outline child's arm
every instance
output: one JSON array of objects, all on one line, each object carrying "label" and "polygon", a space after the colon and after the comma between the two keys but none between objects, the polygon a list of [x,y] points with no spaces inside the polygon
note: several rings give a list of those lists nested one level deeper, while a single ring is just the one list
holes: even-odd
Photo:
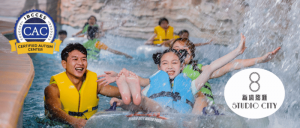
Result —
[{"label": "child's arm", "polygon": [[193,44],[196,46],[194,47],[206,45],[211,43],[213,40],[211,40],[205,43],[201,43]]},{"label": "child's arm", "polygon": [[239,55],[243,53],[246,48],[245,45],[245,38],[241,33],[241,40],[239,45],[236,49],[224,56],[214,61],[209,65],[203,67],[202,73],[200,75],[195,81],[195,85],[197,90],[200,90],[203,85],[208,81],[212,73],[219,68],[226,64]]},{"label": "child's arm", "polygon": [[164,41],[165,42],[161,43],[161,46],[164,46],[169,47],[170,45],[175,39],[170,39],[172,40]]},{"label": "child's arm", "polygon": [[206,97],[200,90],[195,96],[195,98],[196,96],[195,101],[192,112],[194,114],[201,114],[202,111],[204,107],[206,107],[208,104]]},{"label": "child's arm", "polygon": [[249,59],[238,59],[231,62],[227,64],[221,68],[213,72],[213,73],[210,78],[210,79],[215,78],[222,76],[230,71],[235,70],[237,70],[245,67],[249,67],[254,65],[258,63],[264,63],[270,61],[274,56],[280,49],[280,47],[278,47],[278,48],[271,52],[269,52],[263,56],[261,57]]},{"label": "child's arm", "polygon": [[158,35],[154,34],[143,44],[148,45],[153,45],[153,42],[155,38],[155,37]]},{"label": "child's arm", "polygon": [[75,37],[82,33],[83,30],[80,30],[80,31],[73,35],[71,36]]},{"label": "child's arm", "polygon": [[143,78],[139,76],[137,77],[139,77],[140,85],[140,86],[145,87],[149,85],[150,84],[150,80],[147,78]]},{"label": "child's arm", "polygon": [[127,59],[128,58],[132,59],[133,57],[127,54],[113,49],[109,48],[107,48],[107,51],[109,51],[116,54],[120,55],[124,55]]},{"label": "child's arm", "polygon": [[96,43],[95,42],[95,47],[100,50],[102,50],[100,49],[106,50],[119,55],[123,55],[127,58],[131,58],[132,60],[133,57],[129,55],[124,53],[110,48],[103,43],[99,41]]}]

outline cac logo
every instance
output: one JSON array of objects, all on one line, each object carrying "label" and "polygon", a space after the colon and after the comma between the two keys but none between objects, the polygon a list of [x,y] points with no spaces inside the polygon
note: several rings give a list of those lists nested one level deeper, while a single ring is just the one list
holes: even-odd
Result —
[{"label": "cac logo", "polygon": [[59,46],[61,42],[62,41],[56,40],[55,41],[56,33],[56,26],[54,22],[50,16],[46,13],[40,10],[31,10],[24,13],[20,16],[16,22],[14,32],[16,38],[15,40],[11,40],[10,43],[12,47],[12,51],[15,51],[17,48],[18,54],[27,53],[44,53],[53,54],[54,46],[53,42],[56,43],[56,51],[59,51]]},{"label": "cac logo", "polygon": [[55,37],[56,32],[56,28],[55,24],[50,16],[48,16],[48,14],[42,11],[38,10],[32,10],[30,11],[29,11],[20,16],[19,20],[16,22],[15,31],[15,35],[18,42],[31,42],[35,41],[46,42],[53,42]]},{"label": "cac logo", "polygon": [[280,79],[273,73],[263,69],[253,68],[250,69],[242,70],[231,77],[227,83],[225,87],[224,94],[226,102],[230,109],[237,114],[246,118],[257,119],[266,117],[271,115],[277,111],[283,103],[285,95],[284,87]]}]

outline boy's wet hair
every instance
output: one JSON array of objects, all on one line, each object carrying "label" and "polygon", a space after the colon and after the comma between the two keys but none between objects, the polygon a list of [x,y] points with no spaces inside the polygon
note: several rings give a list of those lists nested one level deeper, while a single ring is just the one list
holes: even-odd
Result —
[{"label": "boy's wet hair", "polygon": [[89,26],[87,31],[88,35],[88,39],[94,39],[96,36],[97,31],[98,33],[99,28],[96,26]]},{"label": "boy's wet hair", "polygon": [[164,54],[167,53],[171,52],[175,53],[178,57],[180,61],[181,64],[185,62],[184,61],[188,53],[185,49],[177,51],[178,50],[172,49],[167,49],[162,52],[164,53],[157,53],[153,54],[152,58],[153,58],[155,64],[158,64],[160,66],[161,59]]},{"label": "boy's wet hair", "polygon": [[170,46],[170,48],[173,48],[174,44],[178,41],[180,41],[184,42],[184,44],[188,47],[191,52],[193,59],[195,56],[195,49],[196,51],[195,46],[193,43],[193,41],[192,43],[189,39],[185,38],[178,38],[172,42]]},{"label": "boy's wet hair", "polygon": [[178,35],[180,36],[181,35],[184,33],[188,33],[189,34],[188,30],[184,30],[186,29],[179,31]]},{"label": "boy's wet hair", "polygon": [[65,30],[61,30],[57,33],[60,35],[64,35],[62,34],[67,35],[67,32]]},{"label": "boy's wet hair", "polygon": [[77,50],[81,52],[82,53],[87,56],[87,52],[86,48],[81,44],[79,43],[71,43],[69,44],[62,50],[61,55],[61,59],[67,61],[67,59],[69,55],[69,53],[75,50]]},{"label": "boy's wet hair", "polygon": [[158,23],[158,25],[161,25],[162,22],[165,21],[169,24],[168,18],[167,20],[164,16],[162,19],[161,17]]}]

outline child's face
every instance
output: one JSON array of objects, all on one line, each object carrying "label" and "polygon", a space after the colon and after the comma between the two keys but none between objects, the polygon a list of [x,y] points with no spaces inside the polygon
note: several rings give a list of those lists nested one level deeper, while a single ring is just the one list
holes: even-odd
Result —
[{"label": "child's face", "polygon": [[179,40],[180,41],[176,41],[173,46],[172,49],[174,49],[178,51],[182,49],[186,49],[188,51],[188,55],[186,56],[185,61],[184,63],[187,64],[193,59],[192,54],[189,48],[188,49],[188,45],[187,47],[184,42]]},{"label": "child's face", "polygon": [[160,25],[162,28],[167,29],[168,27],[168,22],[166,21],[162,21]]},{"label": "child's face", "polygon": [[186,32],[185,32],[179,36],[181,37],[179,38],[189,38],[189,34]]},{"label": "child's face", "polygon": [[59,35],[58,36],[61,41],[65,41],[63,40],[68,36],[64,34],[61,34]]},{"label": "child's face", "polygon": [[161,70],[166,71],[164,72],[168,73],[170,79],[174,79],[179,73],[180,75],[181,67],[181,66],[179,58],[176,54],[172,52],[168,52],[163,55],[161,59],[160,66],[158,66],[158,69]]},{"label": "child's face", "polygon": [[94,25],[96,21],[97,20],[93,17],[90,17],[88,21],[88,22],[90,25]]}]

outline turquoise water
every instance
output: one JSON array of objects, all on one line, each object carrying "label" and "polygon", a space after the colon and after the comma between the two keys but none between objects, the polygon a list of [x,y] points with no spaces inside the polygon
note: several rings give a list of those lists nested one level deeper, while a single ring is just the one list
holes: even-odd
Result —
[{"label": "turquoise water", "polygon": [[[252,66],[255,68],[260,68],[268,70],[277,75],[283,82],[285,89],[285,99],[280,109],[272,115],[266,118],[267,120],[263,121],[246,119],[241,117],[234,121],[230,121],[224,126],[235,127],[239,126],[232,123],[240,122],[245,123],[247,127],[259,128],[262,127],[281,127],[296,128],[300,126],[299,120],[300,116],[299,84],[300,68],[299,54],[300,48],[299,46],[300,34],[299,30],[300,26],[300,2],[299,1],[245,0],[247,6],[242,25],[238,28],[238,32],[243,32],[247,39],[246,46],[247,48],[244,54],[238,57],[238,59],[245,59],[259,57],[270,51],[274,50],[276,47],[281,46],[282,48],[272,62]],[[48,83],[51,76],[64,70],[60,64],[60,57],[59,52],[53,55],[39,54],[32,58],[35,69],[35,77],[29,92],[24,102],[23,123],[24,127],[64,127],[64,125],[52,122],[44,118],[44,111],[43,92]],[[135,51],[137,47],[143,44],[144,40],[119,37],[110,35],[107,35],[100,40],[112,48],[132,55],[135,59],[129,60],[122,56],[115,55],[104,51],[101,52],[101,59],[98,61],[90,61],[88,69],[101,74],[105,71],[112,70],[118,72],[124,67],[134,72],[143,77],[148,77],[157,70],[151,59],[147,59],[140,55],[136,55]],[[197,48],[196,59],[200,59],[200,63],[207,64],[224,55],[235,48],[240,38],[238,36],[231,38],[235,43],[228,46],[210,45]],[[227,107],[223,95],[225,85],[229,78],[239,70],[229,73],[219,78],[210,80],[214,96],[218,97],[215,102],[226,107]],[[109,107],[108,103],[109,98],[100,95],[99,110],[105,109]],[[61,26],[60,29],[73,29],[67,33],[70,36],[78,30],[68,26]],[[204,42],[204,40],[192,38],[193,42]],[[226,118],[221,120],[226,122]],[[221,33],[221,30],[216,31]],[[128,4],[127,2],[124,6]]]},{"label": "turquoise water", "polygon": [[[66,127],[67,125],[52,121],[44,117],[44,104],[43,97],[45,88],[48,84],[51,76],[60,72],[64,71],[60,63],[60,52],[56,52],[53,54],[38,54],[32,58],[35,70],[35,76],[32,85],[24,102],[23,123],[23,127]],[[150,58],[146,58],[142,55],[137,55],[136,52],[137,47],[143,44],[145,40],[121,37],[111,35],[107,35],[100,40],[111,48],[128,54],[134,57],[132,59],[128,59],[123,56],[116,55],[105,51],[100,51],[100,59],[96,61],[88,61],[88,69],[95,72],[99,75],[104,73],[104,71],[114,71],[119,72],[123,67],[133,72],[142,77],[148,77],[157,71],[157,67]],[[216,104],[224,107],[228,115],[234,115],[220,118],[208,118],[204,121],[210,120],[221,123],[221,126],[250,127],[254,128],[259,127],[269,127],[270,117],[258,120],[252,120],[240,117],[232,113],[230,109],[227,106],[223,94],[225,85],[231,76],[240,70],[236,70],[216,79],[209,80],[212,86],[212,89]],[[209,45],[197,47],[195,59],[199,60],[199,62],[205,65],[209,64],[214,60],[228,53],[236,47],[237,43],[228,46],[218,45]],[[266,52],[253,52],[255,42],[250,39],[246,42],[247,49],[243,55],[236,58],[239,59],[244,59],[248,58],[259,57]],[[279,74],[276,70],[275,64],[279,61],[272,61],[268,63],[258,64],[252,67],[266,69],[272,71],[282,79],[286,77],[284,74]],[[109,108],[109,102],[111,98],[99,95],[100,99],[98,112],[99,111]],[[199,121],[197,126],[208,126],[206,122]],[[202,39],[190,38],[194,42],[206,42]],[[270,51],[275,48],[270,47],[263,50]],[[65,46],[64,44],[59,48],[63,49]],[[271,120],[273,118],[276,113],[271,116]],[[235,38],[238,43],[239,37]],[[285,85],[285,80],[282,81]],[[231,121],[236,120],[235,123]],[[281,111],[282,108],[278,110]],[[211,125],[212,127],[216,125]]]},{"label": "turquoise water", "polygon": [[[51,121],[44,116],[44,103],[43,99],[45,86],[47,87],[51,76],[63,71],[60,60],[60,52],[56,52],[53,54],[38,54],[32,58],[35,70],[35,76],[32,85],[24,102],[23,123],[23,127],[68,127],[68,125],[59,123],[54,121]],[[137,55],[136,52],[137,47],[143,44],[145,40],[128,38],[110,35],[107,35],[100,40],[113,49],[121,51],[133,56],[133,59],[128,59],[123,56],[115,55],[106,51],[101,51],[99,60],[88,61],[88,69],[95,72],[99,75],[104,73],[104,71],[114,71],[119,72],[123,67],[133,72],[142,77],[148,77],[157,71],[157,67],[150,58],[146,58],[142,55]],[[235,48],[235,43],[232,46],[212,45],[197,47],[196,54],[196,58],[201,63],[205,65],[209,64],[214,60],[226,54],[231,50]],[[225,85],[229,78],[231,77],[232,73],[229,73],[219,78],[210,80],[209,81],[211,84],[216,103],[222,106],[232,115],[232,112],[228,108],[225,102],[223,95]],[[229,119],[228,117],[218,118],[220,123],[224,122],[228,118],[227,122],[232,122],[231,120],[238,120],[234,126],[257,126],[257,120],[255,123],[233,114]],[[105,96],[99,95],[100,98],[98,111],[100,111],[109,108],[109,104],[110,98]],[[263,124],[258,126],[265,126],[268,122],[268,118],[259,121]],[[201,39],[192,38],[192,42],[205,42],[205,40]],[[207,124],[200,121],[198,126],[207,126]],[[261,67],[267,64],[259,64],[254,67]],[[60,48],[61,51],[65,46],[64,44]],[[245,58],[245,56],[243,55],[237,58]],[[232,126],[228,123],[225,123],[226,126]],[[208,118],[210,121],[216,118]],[[112,85],[116,85],[114,82]]]},{"label": "turquoise water", "polygon": [[[249,12],[246,13],[245,26],[238,29],[244,33],[247,39],[246,45],[247,50],[236,59],[245,59],[259,57],[281,45],[282,48],[276,57],[270,62],[261,64],[257,64],[252,68],[260,68],[268,70],[277,75],[282,81],[285,87],[286,95],[285,100],[279,110],[271,116],[261,120],[253,120],[240,117],[234,122],[223,119],[218,121],[228,122],[223,126],[238,127],[241,125],[231,123],[241,123],[246,127],[256,128],[259,127],[299,127],[299,105],[299,77],[300,75],[298,53],[300,48],[298,44],[299,40],[299,30],[293,28],[299,28],[299,13],[298,4],[293,6],[288,14],[290,22],[287,30],[273,30],[269,28],[274,28],[279,24],[285,24],[280,19],[276,19],[277,15],[276,11],[271,11],[277,7],[276,3],[272,4],[257,1],[253,2],[249,2]],[[51,76],[65,70],[60,65],[60,53],[57,52],[52,55],[46,54],[38,54],[32,58],[35,69],[35,77],[29,92],[24,102],[23,123],[24,127],[64,127],[64,125],[48,120],[44,117],[44,108],[43,95],[44,89],[48,84]],[[101,41],[111,48],[121,51],[133,56],[133,59],[128,59],[123,56],[115,55],[105,51],[101,51],[100,60],[88,62],[88,69],[94,71],[99,75],[106,71],[112,70],[118,72],[123,68],[130,70],[142,77],[148,77],[157,71],[157,67],[152,60],[141,55],[136,54],[137,47],[143,44],[145,40],[128,38],[110,35],[106,35]],[[216,45],[209,45],[197,47],[196,54],[196,59],[201,63],[205,65],[228,53],[236,47],[241,37],[237,36],[232,39],[235,43],[228,46]],[[220,105],[224,106],[226,110],[230,113],[225,101],[223,92],[228,79],[239,70],[236,70],[216,79],[209,80],[212,86],[213,93],[216,98],[215,102]],[[99,111],[109,108],[109,97],[100,96],[99,107]],[[190,38],[195,43],[206,41],[202,39]],[[62,44],[61,48],[65,47]]]},{"label": "turquoise water", "polygon": [[[35,70],[35,76],[31,87],[24,102],[23,123],[23,127],[49,127],[47,126],[56,127],[64,127],[67,125],[63,125],[45,118],[44,115],[44,103],[43,99],[45,86],[48,86],[51,76],[64,71],[61,65],[60,58],[60,52],[56,52],[53,54],[37,54],[32,58]],[[88,69],[94,71],[99,75],[104,73],[104,71],[110,71],[110,70],[118,72],[123,68],[125,68],[136,73],[137,74],[142,77],[148,77],[157,71],[157,66],[153,62],[153,60],[140,55],[135,54],[136,48],[144,43],[145,40],[128,38],[110,35],[106,35],[106,36],[100,40],[105,43],[109,47],[113,49],[121,51],[133,56],[133,59],[128,59],[123,56],[116,55],[105,51],[100,51],[100,60],[96,61],[88,61]],[[100,99],[99,104],[99,111],[109,108],[109,104],[110,98],[105,96],[99,95]],[[204,52],[211,47],[218,49],[227,49],[223,46],[212,46],[206,46],[200,47]],[[212,60],[207,59],[203,59],[202,63],[208,63]],[[192,39],[197,42],[204,42],[204,39]],[[214,51],[214,56],[218,57],[220,53]],[[63,43],[60,48],[61,51],[65,46]],[[197,55],[199,58],[204,56]],[[113,85],[117,85],[114,82]]]}]

